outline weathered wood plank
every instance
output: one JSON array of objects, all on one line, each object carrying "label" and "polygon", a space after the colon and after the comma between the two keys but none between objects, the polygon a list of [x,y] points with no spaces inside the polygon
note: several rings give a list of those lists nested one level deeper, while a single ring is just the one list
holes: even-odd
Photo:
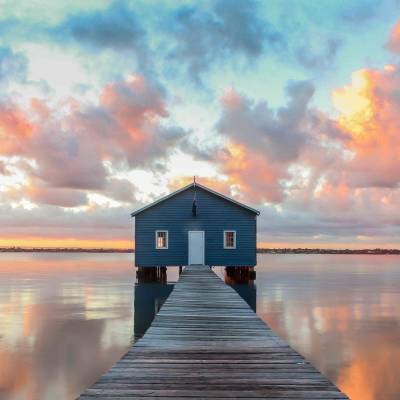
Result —
[{"label": "weathered wood plank", "polygon": [[192,399],[196,398],[217,399],[235,398],[298,399],[348,399],[331,382],[271,330],[250,308],[233,289],[228,286],[213,273],[210,268],[197,266],[186,268],[147,332],[110,370],[80,396],[80,400],[99,399],[115,400],[144,398],[149,399]]}]

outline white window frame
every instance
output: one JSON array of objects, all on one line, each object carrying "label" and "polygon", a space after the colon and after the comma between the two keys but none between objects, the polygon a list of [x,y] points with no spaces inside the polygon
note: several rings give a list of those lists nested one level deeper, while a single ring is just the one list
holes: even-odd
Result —
[{"label": "white window frame", "polygon": [[[226,249],[236,249],[236,231],[234,230],[224,230],[223,233],[223,248]],[[234,236],[233,234],[234,241],[234,245],[231,247],[226,246],[226,233],[229,232],[233,232]]]},{"label": "white window frame", "polygon": [[[168,249],[169,245],[169,234],[168,230],[156,230],[155,233],[155,248],[158,250],[163,250]],[[158,247],[157,238],[158,240],[158,233],[160,232],[165,232],[166,234],[166,247]]]}]

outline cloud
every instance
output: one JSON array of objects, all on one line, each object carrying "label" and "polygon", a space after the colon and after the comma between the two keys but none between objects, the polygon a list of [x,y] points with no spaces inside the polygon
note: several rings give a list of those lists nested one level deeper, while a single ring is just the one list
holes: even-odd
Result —
[{"label": "cloud", "polygon": [[[0,86],[3,90],[0,100],[0,177],[1,191],[0,226],[7,237],[27,234],[60,237],[131,238],[131,225],[128,215],[141,199],[163,191],[164,184],[174,188],[184,184],[186,177],[176,176],[179,171],[199,170],[199,182],[262,209],[260,236],[312,240],[347,238],[354,241],[357,235],[389,237],[390,233],[400,236],[397,213],[400,185],[399,96],[400,88],[399,65],[389,65],[381,69],[368,68],[355,73],[350,84],[334,90],[333,101],[336,112],[330,116],[314,107],[314,101],[321,101],[330,84],[328,78],[314,100],[314,84],[309,81],[290,81],[286,89],[286,100],[278,107],[259,99],[266,83],[273,102],[280,99],[280,81],[287,73],[300,77],[332,68],[342,46],[347,53],[354,43],[346,41],[350,28],[387,14],[389,7],[378,7],[370,1],[316,8],[300,1],[295,7],[267,7],[261,1],[244,1],[219,0],[212,2],[156,5],[123,1],[69,6],[46,18],[13,12],[4,16],[0,24],[4,46],[0,47]],[[220,83],[232,78],[240,91],[230,90],[222,97],[219,109],[203,92],[187,90],[187,74],[195,83]],[[264,75],[256,68],[253,74],[237,75],[238,66],[252,67],[259,59],[265,68],[282,67],[272,85],[263,81]],[[398,22],[388,38],[387,48],[395,54],[400,54]],[[54,54],[54,65],[68,65],[68,83],[60,79],[58,69],[42,63]],[[175,122],[176,117],[191,129],[184,129]],[[139,71],[140,75],[127,76],[126,71]],[[189,107],[181,106],[186,101],[199,103]],[[380,32],[384,25],[383,18],[376,29]],[[184,153],[181,159],[175,160],[174,155]],[[193,117],[199,108],[206,110]],[[67,54],[60,58],[59,48]],[[338,33],[337,22],[344,26]],[[215,126],[208,133],[206,126]],[[155,182],[161,186],[154,190]]]},{"label": "cloud", "polygon": [[3,100],[0,104],[0,137],[1,143],[0,154],[5,155],[9,155],[21,152],[22,150],[22,143],[31,137],[33,130],[33,125],[28,119],[23,110],[22,110],[17,106]]},{"label": "cloud", "polygon": [[386,45],[387,48],[394,53],[400,54],[400,19],[395,25],[391,31],[388,41]]},{"label": "cloud", "polygon": [[14,52],[10,47],[2,46],[0,49],[0,85],[7,83],[11,80],[23,81],[26,77],[27,71],[27,65],[28,63],[26,57],[22,53]]},{"label": "cloud", "polygon": [[65,42],[84,47],[90,51],[97,52],[104,50],[112,50],[119,54],[134,54],[139,70],[144,73],[149,70],[149,51],[147,40],[146,32],[140,20],[132,9],[123,1],[113,1],[107,8],[100,10],[89,10],[89,11],[73,13],[69,15],[55,27],[48,27],[48,35],[51,40],[55,40],[61,43]]},{"label": "cloud", "polygon": [[342,166],[343,179],[352,187],[397,187],[400,183],[400,159],[398,155],[400,151],[400,116],[398,112],[400,104],[400,71],[398,66],[388,65],[383,70],[365,69],[353,73],[351,84],[336,90],[333,94],[333,102],[339,112],[338,123],[343,132],[347,134],[350,139],[346,142],[345,150],[349,151],[350,157]]},{"label": "cloud", "polygon": [[215,184],[226,193],[253,204],[268,202],[267,206],[262,206],[264,215],[260,227],[260,238],[279,238],[282,242],[296,238],[306,241],[334,242],[341,238],[370,245],[372,238],[378,236],[396,241],[400,234],[400,219],[396,217],[400,196],[400,136],[400,120],[398,111],[400,103],[400,71],[397,65],[387,65],[383,70],[367,69],[355,72],[349,85],[336,89],[333,94],[333,103],[338,113],[337,119],[332,119],[310,105],[314,90],[313,85],[308,82],[291,82],[287,88],[287,105],[274,110],[265,102],[255,101],[231,89],[221,99],[222,113],[215,129],[226,138],[224,146],[213,151],[214,163],[225,178]]},{"label": "cloud", "polygon": [[336,89],[333,94],[333,102],[339,114],[333,126],[333,134],[328,134],[325,139],[332,140],[323,146],[317,144],[323,139],[317,131],[312,129],[312,140],[302,147],[298,166],[309,167],[308,174],[302,179],[300,174],[296,173],[296,179],[288,189],[288,195],[280,202],[278,209],[268,205],[266,211],[265,227],[261,226],[261,234],[273,241],[278,236],[282,242],[291,237],[306,241],[311,239],[323,242],[335,242],[339,240],[364,243],[366,247],[377,241],[395,243],[400,238],[400,219],[397,211],[400,200],[400,151],[400,120],[398,111],[399,107],[400,73],[398,66],[388,65],[383,69],[366,69],[354,72],[349,85]]},{"label": "cloud", "polygon": [[97,11],[82,12],[68,16],[57,29],[58,33],[69,36],[74,39],[77,43],[86,44],[95,48],[111,48],[117,50],[123,50],[141,48],[144,40],[145,34],[139,22],[133,12],[121,1],[112,2],[108,9]]},{"label": "cloud", "polygon": [[0,160],[0,175],[9,175],[9,172],[5,163],[5,162]]},{"label": "cloud", "polygon": [[365,0],[361,1],[354,1],[347,3],[345,2],[340,12],[340,17],[344,20],[348,22],[353,23],[357,25],[361,22],[368,21],[376,17],[377,13],[377,9],[379,8],[380,4],[373,0]]},{"label": "cloud", "polygon": [[44,204],[39,207],[29,210],[25,209],[21,207],[13,208],[4,203],[0,205],[0,224],[2,227],[2,238],[34,237],[41,238],[67,238],[99,240],[110,240],[115,242],[119,240],[127,240],[132,238],[132,222],[130,214],[137,204],[133,204],[127,207],[119,207],[111,208],[94,206],[84,211],[72,212],[67,209]]},{"label": "cloud", "polygon": [[135,195],[137,188],[132,182],[127,179],[119,179],[111,178],[107,180],[105,189],[101,193],[109,198],[110,198],[121,203],[124,203],[132,205],[137,201]]},{"label": "cloud", "polygon": [[[73,99],[69,99],[53,108],[42,101],[35,99],[28,110],[23,110],[11,104],[0,104],[0,133],[2,141],[1,154],[7,156],[19,156],[32,161],[23,165],[24,172],[35,186],[43,188],[31,198],[53,204],[59,199],[59,205],[83,203],[84,197],[77,191],[67,199],[65,192],[58,189],[73,189],[85,191],[103,191],[110,195],[114,188],[117,199],[132,199],[132,188],[128,186],[125,191],[121,186],[124,181],[110,180],[113,173],[106,166],[107,162],[114,172],[131,168],[148,166],[157,169],[163,169],[163,160],[169,157],[171,151],[187,133],[177,126],[162,123],[168,116],[164,93],[140,76],[133,76],[126,80],[109,83],[102,91],[98,104],[84,105]],[[50,194],[50,188],[57,190]]]},{"label": "cloud", "polygon": [[160,123],[169,117],[165,102],[165,94],[141,76],[131,76],[126,80],[110,84],[105,87],[100,98],[100,108],[91,108],[87,112],[77,113],[75,122],[78,129],[86,128],[98,132],[102,150],[115,162],[126,160],[130,167],[154,164],[154,159],[159,159],[166,156],[169,150],[178,144],[179,140],[188,133],[178,126],[164,124]]},{"label": "cloud", "polygon": [[222,172],[228,176],[239,192],[255,201],[265,200],[275,202],[282,201],[284,194],[283,180],[290,179],[291,174],[289,170],[290,165],[298,160],[304,148],[310,140],[310,134],[307,128],[307,121],[309,117],[309,104],[314,92],[312,84],[306,81],[289,83],[287,89],[288,101],[286,106],[274,111],[266,102],[254,102],[232,90],[228,91],[222,99],[222,114],[216,126],[219,133],[225,136],[227,143],[225,148],[218,152],[217,162]]},{"label": "cloud", "polygon": [[[310,105],[314,89],[310,82],[291,82],[287,88],[288,104],[274,111],[266,102],[255,102],[233,90],[228,91],[222,100],[222,114],[215,128],[226,138],[225,147],[217,151],[215,161],[221,173],[227,176],[234,191],[253,202],[265,201],[283,203],[287,197],[296,194],[301,201],[298,205],[299,209],[308,207],[306,202],[312,202],[326,210],[353,209],[357,197],[362,189],[362,197],[373,202],[388,201],[387,195],[378,191],[368,191],[369,187],[393,189],[400,187],[400,136],[400,120],[398,111],[400,104],[400,71],[397,66],[389,65],[382,70],[362,70],[354,73],[351,85],[333,91],[333,102],[339,114],[336,120],[331,119],[320,111],[312,109]],[[326,198],[333,199],[324,206]]]},{"label": "cloud", "polygon": [[296,51],[296,58],[299,63],[304,67],[308,69],[312,69],[320,71],[328,69],[333,67],[335,62],[338,51],[341,45],[341,41],[337,39],[331,38],[320,42],[317,49],[313,49],[311,46],[312,41],[308,41],[307,44],[301,45]]},{"label": "cloud", "polygon": [[[75,59],[79,58],[88,69],[94,58],[101,59],[102,64],[106,64],[122,54],[130,59],[123,59],[118,62],[132,67],[132,63],[136,62],[135,67],[142,73],[150,72],[151,68],[150,55],[147,33],[143,23],[144,18],[135,11],[128,1],[117,0],[96,4],[74,5],[70,3],[51,12],[42,10],[40,16],[31,11],[27,17],[21,10],[12,16],[3,15],[0,19],[0,33],[5,42],[21,45],[26,49],[31,48],[33,44],[39,44],[50,51],[54,51],[54,44],[58,45],[66,54],[73,54]],[[13,70],[17,69],[22,76],[24,72],[24,56],[19,53],[14,53]],[[0,48],[0,78],[1,76],[1,64],[2,54],[7,48]],[[55,8],[44,4],[42,8]],[[113,70],[115,77],[121,72]],[[102,68],[106,68],[106,65],[97,65]],[[106,52],[106,57],[100,57]]]},{"label": "cloud", "polygon": [[306,133],[302,131],[301,125],[306,113],[309,101],[313,95],[314,89],[311,83],[306,82],[290,82],[287,88],[288,100],[287,106],[281,108],[276,111],[270,108],[266,102],[256,103],[245,97],[241,96],[233,90],[229,91],[222,99],[223,111],[222,117],[217,124],[218,131],[234,140],[251,148],[263,150],[269,159],[279,161],[290,161],[297,157],[301,148],[306,140]]},{"label": "cloud", "polygon": [[221,63],[232,57],[242,56],[251,63],[265,52],[271,49],[277,50],[284,47],[282,35],[266,21],[260,18],[257,1],[237,0],[233,8],[231,0],[220,0],[213,3],[213,8],[209,10],[203,10],[199,7],[183,6],[174,12],[166,28],[173,38],[171,45],[170,60],[185,64],[188,73],[196,82],[200,84],[202,74],[217,62]]},{"label": "cloud", "polygon": [[38,204],[43,204],[54,205],[62,207],[76,207],[84,205],[87,203],[87,198],[86,193],[82,191],[76,190],[57,188],[50,188],[42,187],[35,185],[37,186],[31,186],[25,189],[24,196],[28,197],[33,203]]}]

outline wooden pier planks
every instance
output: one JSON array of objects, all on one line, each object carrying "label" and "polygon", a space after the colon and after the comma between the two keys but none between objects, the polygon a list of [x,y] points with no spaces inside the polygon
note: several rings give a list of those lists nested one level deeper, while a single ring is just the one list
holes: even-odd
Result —
[{"label": "wooden pier planks", "polygon": [[238,294],[213,273],[208,266],[192,266],[185,269],[170,295],[144,336],[103,376],[80,396],[80,400],[105,399],[109,400],[174,398],[183,399],[201,398],[205,399],[248,398],[281,399],[348,399],[332,383],[280,338],[255,314]]}]

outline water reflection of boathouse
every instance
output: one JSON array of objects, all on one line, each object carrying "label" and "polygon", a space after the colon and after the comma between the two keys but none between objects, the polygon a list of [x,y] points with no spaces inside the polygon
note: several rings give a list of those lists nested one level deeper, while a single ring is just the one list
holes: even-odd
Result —
[{"label": "water reflection of boathouse", "polygon": [[[168,273],[172,278],[172,271],[173,267],[167,271],[167,267],[146,267],[137,269],[136,278],[134,304],[134,338],[136,340],[143,336],[161,307],[173,289],[175,283],[173,278],[172,282],[168,282]],[[253,267],[226,267],[224,271],[224,281],[235,289],[238,293],[249,305],[256,312],[256,295],[255,272]]]},{"label": "water reflection of boathouse", "polygon": [[235,289],[238,294],[245,300],[252,310],[256,312],[256,300],[257,295],[255,282],[256,274],[254,267],[225,267],[224,279],[225,283],[226,283]]},{"label": "water reflection of boathouse", "polygon": [[138,268],[136,278],[134,304],[134,339],[136,340],[143,336],[164,302],[171,292],[174,286],[174,283],[167,283],[167,267],[152,267],[150,268]]}]

